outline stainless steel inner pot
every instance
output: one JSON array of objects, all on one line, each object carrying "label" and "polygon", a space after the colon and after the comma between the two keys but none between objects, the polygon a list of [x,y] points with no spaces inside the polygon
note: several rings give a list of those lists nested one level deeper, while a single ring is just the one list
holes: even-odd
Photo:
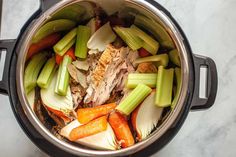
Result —
[{"label": "stainless steel inner pot", "polygon": [[[26,54],[30,44],[33,36],[42,25],[49,20],[55,13],[68,6],[82,1],[84,0],[63,0],[49,9],[45,12],[37,19],[33,23],[28,29],[24,39],[21,41],[20,48],[18,54],[17,66],[16,73],[16,78],[20,78],[16,80],[17,86],[17,91],[20,102],[28,119],[41,135],[46,139],[61,149],[65,151],[75,155],[92,156],[120,156],[132,154],[147,147],[160,138],[175,122],[184,106],[184,102],[186,98],[187,94],[187,90],[189,85],[190,71],[189,72],[190,63],[187,56],[188,52],[183,42],[183,38],[181,34],[173,22],[165,13],[154,6],[148,2],[143,0],[122,0],[122,5],[118,5],[116,9],[121,9],[125,11],[125,7],[133,8],[133,11],[137,11],[147,16],[152,18],[162,24],[163,26],[172,38],[178,50],[181,61],[182,75],[183,83],[181,89],[181,93],[176,106],[174,110],[169,114],[167,118],[147,139],[132,146],[128,148],[123,149],[114,151],[98,150],[93,149],[82,146],[75,144],[69,143],[59,139],[50,132],[39,120],[36,115],[32,110],[28,102],[24,91],[23,80],[24,69],[25,69]],[[100,0],[92,0],[98,3],[101,7],[110,3],[111,1],[104,3]]]}]

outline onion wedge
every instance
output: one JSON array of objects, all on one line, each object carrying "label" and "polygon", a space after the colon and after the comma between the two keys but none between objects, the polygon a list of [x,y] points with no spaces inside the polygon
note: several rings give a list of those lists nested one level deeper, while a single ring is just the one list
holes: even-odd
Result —
[{"label": "onion wedge", "polygon": [[[119,147],[117,143],[116,142],[115,136],[113,131],[111,127],[108,122],[107,126],[107,130],[90,136],[79,139],[74,142],[81,144],[82,144],[89,147],[97,149],[114,150],[118,149]],[[58,132],[64,137],[68,139],[69,139],[69,135],[72,130],[77,127],[81,125],[78,120],[75,120],[60,130],[62,131]]]},{"label": "onion wedge", "polygon": [[34,89],[26,95],[27,99],[32,110],[34,109],[35,95],[35,89]]}]

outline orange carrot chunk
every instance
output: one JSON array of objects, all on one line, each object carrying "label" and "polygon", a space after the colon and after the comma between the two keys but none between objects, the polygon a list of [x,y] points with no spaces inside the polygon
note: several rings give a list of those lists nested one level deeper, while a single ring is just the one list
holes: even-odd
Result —
[{"label": "orange carrot chunk", "polygon": [[101,117],[100,117],[84,125],[82,125],[73,129],[72,130],[69,135],[69,140],[71,141],[75,141],[82,138],[93,135],[106,130],[107,128],[107,116],[103,116]]},{"label": "orange carrot chunk", "polygon": [[60,39],[60,34],[56,33],[52,34],[44,38],[37,43],[30,44],[32,45],[29,48],[27,56],[27,59],[31,58],[33,55],[47,48],[49,48],[56,44]]},{"label": "orange carrot chunk", "polygon": [[109,113],[114,109],[115,109],[116,105],[115,103],[110,103],[112,104],[109,104],[98,106],[92,108],[88,108],[78,109],[77,112],[78,121],[82,124],[85,124],[92,120],[97,118],[101,116],[107,115]]},{"label": "orange carrot chunk", "polygon": [[73,47],[71,48],[62,56],[61,56],[57,54],[56,55],[56,62],[58,65],[62,62],[63,58],[65,55],[69,55],[72,59],[72,60],[76,60],[76,58],[74,52],[74,48]]},{"label": "orange carrot chunk", "polygon": [[117,139],[121,142],[121,146],[124,148],[134,145],[135,142],[130,129],[127,121],[123,115],[122,115],[118,112],[114,112],[112,113],[111,113],[108,120],[115,134]]}]

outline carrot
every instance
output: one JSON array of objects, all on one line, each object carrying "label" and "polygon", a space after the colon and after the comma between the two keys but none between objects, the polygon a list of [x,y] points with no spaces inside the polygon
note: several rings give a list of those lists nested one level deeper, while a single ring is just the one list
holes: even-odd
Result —
[{"label": "carrot", "polygon": [[108,119],[109,122],[115,134],[117,139],[121,142],[121,146],[124,148],[134,145],[135,142],[130,129],[127,121],[123,115],[122,115],[118,112],[115,112],[111,113]]},{"label": "carrot", "polygon": [[77,112],[78,121],[82,124],[85,124],[94,119],[98,118],[98,117],[106,115],[112,111],[116,106],[116,104],[114,103],[110,103],[112,104],[108,104],[95,107],[91,108],[86,108],[78,109]]},{"label": "carrot", "polygon": [[43,39],[36,43],[31,44],[31,46],[29,48],[27,56],[27,59],[31,58],[33,55],[43,50],[44,49],[49,48],[56,44],[60,39],[60,34],[56,33],[55,33],[53,34],[52,34],[44,38]]},{"label": "carrot", "polygon": [[150,54],[146,49],[142,48],[141,47],[138,51],[140,57],[146,57],[151,56],[151,52]]},{"label": "carrot", "polygon": [[72,130],[69,135],[69,140],[71,141],[75,141],[82,138],[93,135],[106,130],[107,128],[107,116],[103,116],[101,117],[96,119],[84,125],[82,125],[73,129]]},{"label": "carrot", "polygon": [[73,47],[71,48],[62,56],[61,56],[57,54],[56,55],[56,62],[58,65],[62,62],[63,58],[65,55],[69,55],[72,59],[72,60],[76,60],[76,58],[74,52],[74,48]]},{"label": "carrot", "polygon": [[69,122],[72,120],[69,118],[61,111],[56,110],[51,108],[47,106],[46,105],[47,110],[53,113],[57,116],[61,118],[64,122]]}]

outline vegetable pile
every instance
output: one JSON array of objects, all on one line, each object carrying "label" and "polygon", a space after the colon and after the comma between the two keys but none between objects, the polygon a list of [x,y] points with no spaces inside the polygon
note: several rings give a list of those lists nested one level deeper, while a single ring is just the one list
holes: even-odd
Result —
[{"label": "vegetable pile", "polygon": [[149,18],[141,14],[133,15],[131,13],[129,18],[121,17],[118,12],[111,15],[106,13],[94,3],[86,2],[82,2],[65,8],[56,14],[35,33],[27,53],[24,76],[24,86],[26,95],[31,106],[42,123],[57,136],[64,140],[75,142],[97,149],[114,150],[129,147],[140,141],[146,139],[152,132],[156,128],[164,121],[166,116],[173,110],[178,100],[182,83],[181,74],[181,63],[179,58],[179,54],[170,36],[167,32],[160,24]]}]

